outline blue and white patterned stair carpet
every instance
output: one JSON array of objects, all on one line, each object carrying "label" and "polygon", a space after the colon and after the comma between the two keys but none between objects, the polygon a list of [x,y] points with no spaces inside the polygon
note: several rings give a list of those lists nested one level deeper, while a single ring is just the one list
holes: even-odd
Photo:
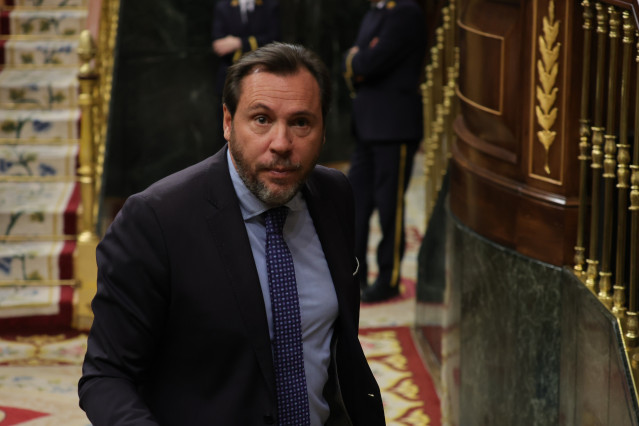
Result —
[{"label": "blue and white patterned stair carpet", "polygon": [[70,327],[73,295],[73,258],[79,201],[79,192],[76,180],[80,113],[78,106],[78,36],[86,28],[87,0],[5,0],[0,15],[0,56],[4,64],[0,76],[0,330],[47,330]]}]

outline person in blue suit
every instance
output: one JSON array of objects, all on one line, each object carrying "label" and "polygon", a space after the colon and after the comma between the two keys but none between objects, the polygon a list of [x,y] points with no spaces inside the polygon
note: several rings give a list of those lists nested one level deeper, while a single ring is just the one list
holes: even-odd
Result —
[{"label": "person in blue suit", "polygon": [[[354,45],[344,57],[344,75],[353,99],[352,109],[353,129],[356,142],[348,175],[355,193],[356,213],[356,254],[360,263],[360,284],[363,302],[375,302],[389,299],[399,294],[400,266],[404,250],[404,195],[411,173],[413,160],[423,133],[423,115],[419,84],[426,47],[424,16],[421,8],[414,0],[371,0],[371,8],[364,16]],[[377,249],[378,276],[371,286],[367,280],[368,267],[366,259],[370,218],[376,208],[379,214],[382,237]]]}]

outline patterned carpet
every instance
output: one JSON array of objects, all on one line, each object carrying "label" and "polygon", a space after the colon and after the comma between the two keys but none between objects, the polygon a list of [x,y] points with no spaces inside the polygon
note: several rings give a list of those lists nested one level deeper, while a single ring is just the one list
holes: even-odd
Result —
[{"label": "patterned carpet", "polygon": [[[360,338],[369,362],[381,388],[388,425],[440,426],[439,399],[430,376],[413,341],[411,327],[415,314],[415,287],[417,272],[417,254],[424,230],[422,157],[418,155],[416,165],[407,195],[407,247],[402,269],[402,296],[387,302],[362,305]],[[4,336],[0,340],[0,426],[18,425],[23,426],[85,426],[90,425],[83,412],[78,408],[77,393],[77,382],[81,373],[81,363],[86,347],[86,334],[71,335],[61,334],[52,336]],[[372,229],[370,257],[372,277],[375,273],[372,248],[379,239],[379,231],[373,216],[371,223]]]}]

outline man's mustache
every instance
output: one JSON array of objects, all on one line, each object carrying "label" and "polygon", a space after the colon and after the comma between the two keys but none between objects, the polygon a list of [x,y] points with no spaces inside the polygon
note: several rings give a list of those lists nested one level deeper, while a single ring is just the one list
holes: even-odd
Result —
[{"label": "man's mustache", "polygon": [[279,158],[281,159],[276,159],[268,163],[264,164],[260,164],[257,168],[258,171],[265,170],[273,170],[273,169],[277,170],[296,171],[302,168],[301,163],[293,163],[290,159],[286,158]]}]

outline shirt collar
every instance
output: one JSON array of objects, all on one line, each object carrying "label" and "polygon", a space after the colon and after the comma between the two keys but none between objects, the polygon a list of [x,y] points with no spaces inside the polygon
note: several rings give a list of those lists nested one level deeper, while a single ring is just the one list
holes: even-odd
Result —
[{"label": "shirt collar", "polygon": [[[231,150],[227,149],[227,159],[229,171],[234,188],[239,200],[241,212],[244,220],[249,220],[260,215],[269,209],[270,207],[257,198],[246,186],[237,171],[232,161],[230,151]],[[304,209],[305,203],[300,190],[288,203],[284,204],[292,211],[299,211]]]}]

